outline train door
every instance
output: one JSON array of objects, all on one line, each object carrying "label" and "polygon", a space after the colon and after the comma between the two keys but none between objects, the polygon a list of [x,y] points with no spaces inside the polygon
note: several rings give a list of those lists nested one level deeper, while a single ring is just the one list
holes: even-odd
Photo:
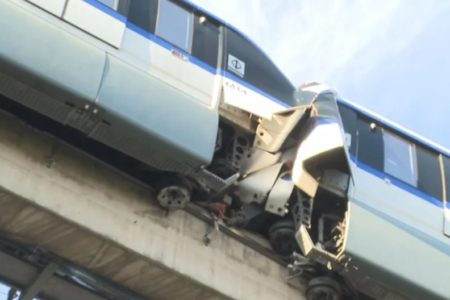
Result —
[{"label": "train door", "polygon": [[193,96],[198,101],[208,106],[215,106],[218,97],[217,72],[219,48],[219,24],[201,13],[193,12],[190,8],[181,6],[168,0],[160,0],[155,30],[156,41],[151,50],[151,66],[157,70],[159,76],[168,82],[173,84],[179,89]]},{"label": "train door", "polygon": [[450,237],[450,158],[443,156],[443,162],[445,178],[446,188],[446,201],[444,201],[444,234],[448,237]]},{"label": "train door", "polygon": [[63,15],[63,18],[74,25],[113,46],[119,48],[121,44],[126,26],[126,17],[121,14],[120,11],[121,6],[128,1],[120,0],[67,0],[66,8]]}]

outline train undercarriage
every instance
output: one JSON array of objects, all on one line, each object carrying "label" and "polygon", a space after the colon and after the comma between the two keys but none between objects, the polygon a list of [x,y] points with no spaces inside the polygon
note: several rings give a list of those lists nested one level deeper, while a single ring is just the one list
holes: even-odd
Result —
[{"label": "train undercarriage", "polygon": [[[169,210],[183,207],[190,199],[211,212],[217,222],[222,222],[229,226],[241,228],[260,234],[268,239],[272,248],[283,260],[291,262],[292,274],[300,274],[311,279],[307,299],[315,300],[327,295],[328,299],[341,299],[342,294],[350,294],[349,290],[343,290],[341,279],[332,274],[345,270],[345,258],[342,254],[344,249],[347,214],[347,192],[352,179],[345,147],[345,140],[334,93],[330,91],[316,92],[314,84],[311,89],[306,88],[299,94],[305,104],[274,114],[271,120],[255,118],[250,114],[225,105],[221,106],[221,117],[214,157],[211,164],[201,172],[209,176],[195,177],[175,175],[167,177],[158,186],[157,198],[161,206]],[[218,179],[221,184],[210,184]]]}]

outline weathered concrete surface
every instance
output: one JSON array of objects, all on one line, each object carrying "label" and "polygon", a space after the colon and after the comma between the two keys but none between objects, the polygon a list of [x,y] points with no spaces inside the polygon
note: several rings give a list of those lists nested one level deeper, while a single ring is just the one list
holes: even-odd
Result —
[{"label": "weathered concrete surface", "polygon": [[[221,233],[216,233],[210,246],[203,246],[202,239],[207,225],[181,210],[167,216],[151,201],[152,193],[150,189],[98,162],[86,155],[64,144],[59,144],[55,138],[31,129],[12,116],[0,112],[0,230],[18,239],[48,250],[91,271],[114,281],[152,299],[303,299],[303,293],[286,283],[287,271],[281,266],[235,240]],[[55,164],[48,164],[48,159],[53,151]]]}]

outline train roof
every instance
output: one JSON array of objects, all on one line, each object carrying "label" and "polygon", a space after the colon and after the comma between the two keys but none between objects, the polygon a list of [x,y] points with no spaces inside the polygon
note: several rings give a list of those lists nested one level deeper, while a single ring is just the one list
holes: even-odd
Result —
[{"label": "train roof", "polygon": [[448,157],[450,157],[450,150],[406,128],[392,121],[355,103],[346,99],[338,98],[338,102],[362,114],[367,116],[372,119],[396,131],[402,135],[406,136],[423,145],[435,151],[443,154]]}]

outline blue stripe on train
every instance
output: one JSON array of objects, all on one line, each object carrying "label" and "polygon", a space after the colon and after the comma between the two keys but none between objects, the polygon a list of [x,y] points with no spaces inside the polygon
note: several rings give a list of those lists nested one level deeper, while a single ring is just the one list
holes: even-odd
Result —
[{"label": "blue stripe on train", "polygon": [[219,73],[223,76],[238,83],[255,92],[263,96],[280,105],[285,108],[290,108],[290,105],[278,99],[267,93],[248,83],[231,73],[225,70],[218,68],[214,68],[195,57],[191,55],[187,52],[176,47],[155,35],[148,32],[133,24],[129,22],[127,24],[127,28],[170,51],[177,51],[186,58],[192,63],[207,71],[212,74],[217,74]]},{"label": "blue stripe on train", "polygon": [[96,0],[84,0],[84,1],[98,9],[102,11],[120,21],[124,24],[127,20],[127,18],[108,6]]},{"label": "blue stripe on train", "polygon": [[443,202],[435,198],[404,182],[390,175],[380,171],[360,161],[358,161],[354,155],[350,155],[351,160],[354,162],[357,167],[383,180],[388,179],[392,185],[393,185],[414,195],[421,199],[422,199],[438,207],[443,208]]},{"label": "blue stripe on train", "polygon": [[250,84],[244,81],[235,75],[225,70],[221,70],[223,76],[240,84],[267,98],[269,98],[271,101],[276,103],[282,106],[287,109],[293,107],[288,104],[278,99]]},{"label": "blue stripe on train", "polygon": [[338,98],[337,101],[340,104],[347,107],[352,110],[354,110],[364,115],[369,117],[375,121],[387,126],[388,127],[407,137],[411,137],[414,141],[422,144],[430,148],[439,153],[441,153],[450,158],[450,150],[445,149],[441,146],[437,145],[430,141],[428,141],[424,138],[400,127],[397,125],[392,123],[392,121],[386,120],[372,112],[358,106],[342,98]]}]

